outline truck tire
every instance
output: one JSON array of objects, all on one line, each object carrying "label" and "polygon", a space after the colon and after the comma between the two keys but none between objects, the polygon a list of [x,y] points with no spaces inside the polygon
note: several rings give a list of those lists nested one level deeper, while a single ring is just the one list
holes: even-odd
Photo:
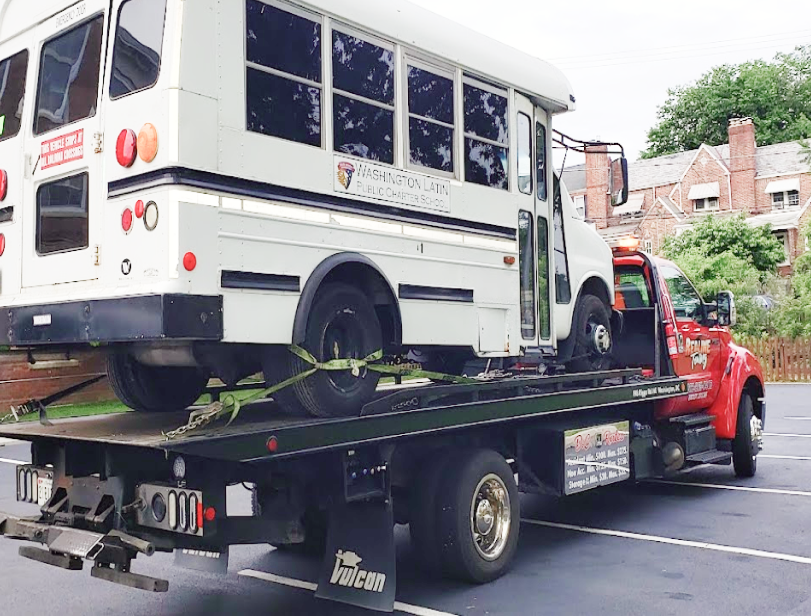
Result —
[{"label": "truck tire", "polygon": [[[372,303],[360,290],[346,284],[332,283],[319,290],[309,314],[303,347],[319,361],[350,358],[361,359],[380,349],[382,344],[382,330]],[[316,417],[333,417],[357,415],[364,404],[370,400],[376,389],[381,374],[363,368],[358,376],[353,376],[350,371],[319,371],[273,396],[289,412],[296,414],[306,413]],[[279,382],[308,370],[311,366],[287,350],[280,360],[266,362],[265,368],[266,381],[271,374],[272,382]],[[271,353],[267,353],[266,358],[279,357]],[[291,399],[291,393],[295,395],[297,402]]]},{"label": "truck tire", "polygon": [[165,367],[151,366],[140,363],[126,352],[111,352],[107,357],[107,373],[110,384],[118,399],[127,406],[137,411],[146,412],[159,412],[183,410],[193,404],[205,390],[209,379],[208,375],[193,367]]},{"label": "truck tire", "polygon": [[744,391],[741,396],[737,414],[736,433],[732,446],[733,454],[733,464],[736,476],[741,477],[754,477],[757,470],[757,457],[759,450],[759,438],[752,432],[759,431],[759,420],[754,414],[752,397]]},{"label": "truck tire", "polygon": [[428,573],[435,574],[440,572],[440,554],[436,521],[439,515],[438,502],[438,489],[446,471],[446,465],[450,456],[450,452],[440,452],[437,456],[432,456],[420,466],[410,487],[408,508],[409,518],[409,529],[413,551],[420,564]]},{"label": "truck tire", "polygon": [[502,456],[492,450],[475,449],[462,451],[453,456],[444,470],[445,476],[437,492],[437,509],[436,534],[441,566],[447,576],[474,583],[484,583],[500,577],[507,570],[517,548],[520,519],[520,503],[513,472]]},{"label": "truck tire", "polygon": [[572,330],[570,335],[575,336],[573,349],[572,358],[567,364],[568,370],[572,372],[585,372],[605,370],[609,367],[611,350],[613,346],[610,311],[603,301],[594,295],[583,294],[578,301],[572,323]]},{"label": "truck tire", "polygon": [[[308,508],[300,519],[305,532],[304,541],[299,543],[270,543],[271,546],[282,551],[309,556],[322,556],[326,549],[328,529],[328,514],[320,509]],[[255,488],[251,492],[252,515],[258,517],[262,516],[262,494],[260,488]]]}]

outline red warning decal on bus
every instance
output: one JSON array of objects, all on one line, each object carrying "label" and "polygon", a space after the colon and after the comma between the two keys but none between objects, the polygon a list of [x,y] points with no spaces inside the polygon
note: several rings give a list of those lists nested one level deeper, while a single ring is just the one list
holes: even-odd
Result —
[{"label": "red warning decal on bus", "polygon": [[79,129],[72,132],[53,139],[43,141],[41,145],[41,162],[40,166],[43,170],[73,161],[82,159],[84,155],[84,129]]}]

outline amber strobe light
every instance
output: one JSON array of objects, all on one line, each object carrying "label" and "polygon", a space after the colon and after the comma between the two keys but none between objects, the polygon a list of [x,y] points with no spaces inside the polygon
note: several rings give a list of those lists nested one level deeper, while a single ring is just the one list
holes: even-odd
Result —
[{"label": "amber strobe light", "polygon": [[137,150],[141,160],[147,163],[151,163],[156,157],[158,150],[158,137],[156,127],[150,123],[145,123],[141,129],[137,138]]}]

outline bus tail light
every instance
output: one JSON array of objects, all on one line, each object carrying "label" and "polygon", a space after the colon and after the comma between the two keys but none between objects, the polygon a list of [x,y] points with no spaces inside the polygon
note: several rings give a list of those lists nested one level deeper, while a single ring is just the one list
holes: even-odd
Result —
[{"label": "bus tail light", "polygon": [[131,209],[125,208],[122,214],[121,222],[122,228],[125,233],[129,233],[132,229],[133,217],[133,213]]},{"label": "bus tail light", "polygon": [[7,195],[8,185],[8,173],[4,170],[0,170],[0,201],[4,201]]},{"label": "bus tail light", "polygon": [[129,129],[123,129],[119,134],[116,144],[116,154],[117,162],[123,167],[128,168],[133,165],[137,154],[137,138],[133,130]]},{"label": "bus tail light", "polygon": [[4,234],[0,233],[0,255],[1,257],[4,253],[6,245],[6,241],[5,236]]},{"label": "bus tail light", "polygon": [[138,200],[135,204],[134,209],[135,216],[138,218],[142,218],[144,214],[144,210],[145,208],[144,203],[142,200]]},{"label": "bus tail light", "polygon": [[138,134],[137,143],[137,150],[141,160],[147,163],[151,163],[156,157],[158,150],[158,138],[157,131],[154,125],[150,123],[145,123]]},{"label": "bus tail light", "polygon": [[186,252],[183,258],[183,264],[184,268],[188,271],[192,271],[195,269],[197,262],[196,256],[191,252]]},{"label": "bus tail light", "polygon": [[159,212],[157,204],[153,201],[149,201],[144,208],[143,218],[145,227],[149,232],[155,229],[158,223],[159,217]]}]

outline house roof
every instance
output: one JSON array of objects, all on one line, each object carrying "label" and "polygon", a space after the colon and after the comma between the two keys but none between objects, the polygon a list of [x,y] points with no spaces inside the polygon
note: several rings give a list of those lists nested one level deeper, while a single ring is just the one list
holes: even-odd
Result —
[{"label": "house roof", "polygon": [[640,221],[635,221],[637,222],[617,225],[598,230],[598,232],[603,239],[608,243],[615,241],[624,237],[631,236],[635,234],[639,227]]}]

